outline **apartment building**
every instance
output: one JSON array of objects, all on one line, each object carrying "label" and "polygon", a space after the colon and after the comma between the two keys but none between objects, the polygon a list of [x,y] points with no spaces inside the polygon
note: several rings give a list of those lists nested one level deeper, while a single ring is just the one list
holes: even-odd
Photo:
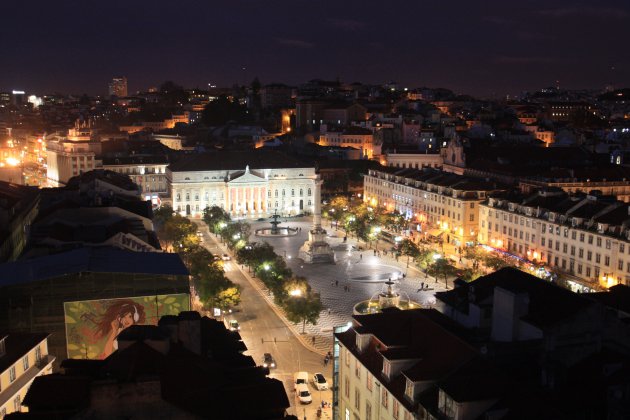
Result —
[{"label": "apartment building", "polygon": [[393,153],[386,152],[384,161],[386,166],[402,168],[412,168],[421,169],[427,167],[437,168],[441,169],[443,164],[443,158],[441,154],[437,153],[423,153],[401,152],[396,152],[395,149]]},{"label": "apartment building", "polygon": [[353,126],[342,130],[333,130],[322,132],[319,141],[319,145],[324,146],[352,147],[361,150],[362,157],[366,159],[370,159],[381,154],[381,144],[375,140],[372,131],[368,129],[360,127]]},{"label": "apartment building", "polygon": [[128,176],[139,188],[142,196],[147,200],[152,200],[153,204],[157,204],[158,198],[168,195],[168,189],[166,175],[166,169],[169,163],[167,155],[133,155],[127,156],[102,157],[102,168]]},{"label": "apartment building", "polygon": [[527,196],[508,194],[493,196],[480,206],[479,242],[514,254],[530,261],[543,263],[557,270],[571,275],[580,280],[574,287],[590,289],[608,288],[616,284],[630,284],[630,206],[610,196],[602,195],[599,191],[570,195],[558,188],[550,188]]},{"label": "apartment building", "polygon": [[[347,331],[335,334],[335,353],[339,358],[336,364],[338,419],[354,420],[470,419],[474,419],[485,413],[492,412],[494,406],[506,392],[501,389],[505,379],[479,357],[475,349],[451,332],[457,326],[447,317],[434,310],[419,309],[405,311],[395,310],[373,315],[354,316],[353,324]],[[463,387],[464,379],[468,384]]]},{"label": "apartment building", "polygon": [[38,376],[52,374],[52,365],[55,359],[52,355],[48,355],[48,333],[0,333],[0,420],[10,413],[23,411],[22,402],[33,380]]},{"label": "apartment building", "polygon": [[380,170],[371,170],[364,178],[364,201],[373,206],[383,206],[389,211],[398,211],[414,224],[423,232],[433,236],[442,236],[445,242],[460,246],[477,240],[479,215],[479,206],[486,198],[489,193],[502,191],[503,187],[493,183],[427,168],[419,169],[384,168]]}]

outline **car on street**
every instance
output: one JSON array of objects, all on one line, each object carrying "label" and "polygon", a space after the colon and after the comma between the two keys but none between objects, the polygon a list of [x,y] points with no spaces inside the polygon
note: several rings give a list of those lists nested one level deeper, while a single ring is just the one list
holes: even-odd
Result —
[{"label": "car on street", "polygon": [[322,373],[315,373],[313,377],[313,385],[316,389],[320,391],[329,389],[328,388],[328,384],[325,378]]},{"label": "car on street", "polygon": [[308,379],[308,372],[300,371],[302,372],[296,372],[294,375],[294,388],[297,392],[297,387],[302,384],[307,385]]},{"label": "car on street", "polygon": [[230,261],[231,259],[231,258],[228,254],[224,253],[221,257],[222,260],[225,261]]},{"label": "car on street", "polygon": [[229,321],[229,330],[232,331],[240,331],[241,328],[238,322],[238,321],[232,319],[232,320]]},{"label": "car on street", "polygon": [[296,388],[296,394],[301,404],[308,404],[312,403],[312,397],[310,393],[306,384],[299,384]]},{"label": "car on street", "polygon": [[263,367],[268,368],[276,368],[276,363],[273,357],[270,353],[264,353],[263,362]]}]

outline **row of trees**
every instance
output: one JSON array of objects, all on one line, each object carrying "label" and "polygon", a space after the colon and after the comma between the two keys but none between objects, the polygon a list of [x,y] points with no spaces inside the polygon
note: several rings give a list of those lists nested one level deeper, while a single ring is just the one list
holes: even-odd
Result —
[{"label": "row of trees", "polygon": [[371,207],[362,201],[354,202],[343,196],[337,196],[324,206],[323,211],[323,215],[329,219],[336,225],[341,227],[348,233],[356,235],[357,238],[368,243],[378,239],[378,235],[381,230],[387,230],[393,232],[399,232],[408,225],[403,215],[398,212],[387,212],[381,207]]},{"label": "row of trees", "polygon": [[285,260],[274,252],[274,248],[266,242],[247,242],[252,228],[246,221],[232,221],[228,213],[217,205],[204,209],[203,219],[207,224],[212,232],[222,238],[231,250],[235,250],[238,263],[245,265],[255,274],[272,293],[275,303],[284,309],[287,317],[291,322],[302,323],[302,332],[304,333],[307,322],[316,326],[322,307],[320,295],[312,290],[306,278],[293,275]]},{"label": "row of trees", "polygon": [[196,234],[197,226],[186,218],[174,213],[170,206],[163,206],[155,211],[153,221],[158,235],[168,249],[174,250],[180,254],[189,271],[195,288],[205,308],[219,308],[224,311],[235,306],[240,303],[240,288],[229,280],[225,275],[221,261],[200,245],[200,237]]}]

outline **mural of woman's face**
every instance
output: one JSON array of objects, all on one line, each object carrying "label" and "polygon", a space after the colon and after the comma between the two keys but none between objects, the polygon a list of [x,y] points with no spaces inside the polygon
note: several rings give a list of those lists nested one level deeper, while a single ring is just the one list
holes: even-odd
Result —
[{"label": "mural of woman's face", "polygon": [[132,325],[134,324],[133,315],[132,313],[125,313],[125,314],[121,316],[120,321],[122,328],[127,328]]}]

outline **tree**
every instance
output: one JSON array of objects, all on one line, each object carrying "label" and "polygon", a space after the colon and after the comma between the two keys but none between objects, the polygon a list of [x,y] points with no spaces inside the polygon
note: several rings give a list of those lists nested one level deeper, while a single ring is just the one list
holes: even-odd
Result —
[{"label": "tree", "polygon": [[400,250],[401,254],[407,256],[407,267],[409,266],[409,262],[410,258],[416,258],[420,255],[420,251],[417,245],[412,241],[408,239],[404,239],[400,244]]},{"label": "tree", "polygon": [[484,253],[479,247],[473,246],[466,246],[463,251],[463,257],[471,261],[472,261],[472,268],[476,270],[479,268],[479,264],[483,261],[484,257]]},{"label": "tree", "polygon": [[496,255],[491,253],[486,256],[483,260],[486,267],[494,271],[496,271],[502,268],[511,266],[515,265],[510,262],[504,257]]},{"label": "tree", "polygon": [[470,282],[475,280],[481,276],[482,274],[480,271],[474,268],[465,268],[462,272],[460,278],[466,281],[466,282]]},{"label": "tree", "polygon": [[184,217],[177,214],[169,218],[168,218],[162,227],[158,232],[159,237],[168,244],[173,245],[179,251],[181,251],[185,244],[190,245],[191,241],[189,238],[190,235],[195,235],[198,227]]},{"label": "tree", "polygon": [[221,291],[214,299],[214,307],[221,309],[223,312],[238,305],[241,301],[240,290],[238,287],[234,286],[235,287],[229,287]]},{"label": "tree", "polygon": [[385,213],[383,219],[383,224],[387,230],[394,232],[400,232],[406,225],[406,221],[403,215],[399,211],[395,211],[391,213]]},{"label": "tree", "polygon": [[331,220],[337,223],[342,220],[343,220],[345,215],[349,208],[349,201],[347,197],[341,196],[337,196],[332,198],[330,202],[324,206],[324,215]]},{"label": "tree", "polygon": [[448,289],[448,277],[455,275],[457,271],[455,267],[451,263],[448,259],[443,258],[439,258],[432,263],[427,269],[428,274],[436,278],[436,279],[440,276],[444,277],[445,285]]},{"label": "tree", "polygon": [[246,244],[251,232],[251,226],[246,222],[242,221],[238,221],[227,225],[221,231],[221,235],[224,240],[227,244],[230,249],[240,248]]},{"label": "tree", "polygon": [[420,250],[416,258],[416,263],[419,268],[423,269],[427,269],[428,267],[434,260],[433,256],[436,255],[434,251],[427,248],[424,248]]},{"label": "tree", "polygon": [[205,268],[199,271],[193,275],[193,282],[199,295],[201,301],[205,307],[213,307],[217,301],[217,299],[221,292],[235,286],[233,282],[226,278],[222,267],[217,262],[212,262]]},{"label": "tree", "polygon": [[323,307],[319,294],[309,292],[304,296],[292,296],[286,299],[283,306],[288,320],[296,324],[300,322],[302,323],[302,334],[304,334],[306,323],[316,325],[321,311]]},{"label": "tree", "polygon": [[212,206],[210,207],[206,207],[203,211],[203,221],[207,224],[209,228],[213,233],[218,234],[222,229],[226,225],[230,223],[231,219],[228,213],[222,208],[218,206]]},{"label": "tree", "polygon": [[165,223],[173,217],[173,208],[168,205],[164,205],[159,208],[153,211],[153,218],[152,220],[156,229],[159,229],[165,225]]}]

